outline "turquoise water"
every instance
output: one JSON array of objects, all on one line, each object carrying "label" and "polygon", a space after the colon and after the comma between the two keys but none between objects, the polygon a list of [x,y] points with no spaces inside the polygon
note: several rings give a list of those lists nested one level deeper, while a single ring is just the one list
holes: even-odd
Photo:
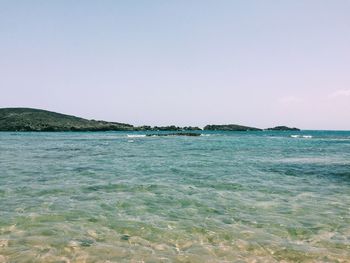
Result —
[{"label": "turquoise water", "polygon": [[109,132],[91,133],[0,133],[0,262],[350,262],[350,132],[304,131],[300,133],[290,132],[217,132],[198,137],[135,137],[136,133]]}]

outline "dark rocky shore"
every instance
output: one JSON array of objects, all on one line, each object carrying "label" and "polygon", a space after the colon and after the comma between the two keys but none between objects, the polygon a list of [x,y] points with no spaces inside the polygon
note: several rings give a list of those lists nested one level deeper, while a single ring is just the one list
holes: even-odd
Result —
[{"label": "dark rocky shore", "polygon": [[300,131],[300,129],[298,128],[293,127],[293,128],[285,126],[277,126],[275,127],[266,129],[266,130],[271,131]]},{"label": "dark rocky shore", "polygon": [[194,137],[201,136],[201,134],[200,133],[188,132],[177,132],[175,133],[162,133],[148,134],[145,136],[158,136],[156,137],[161,136],[190,136]]},{"label": "dark rocky shore", "polygon": [[232,124],[228,124],[226,125],[208,125],[204,127],[204,130],[219,131],[261,131],[263,130],[258,128]]},{"label": "dark rocky shore", "polygon": [[[52,132],[65,131],[171,131],[175,133],[168,134],[157,134],[157,136],[169,136],[173,135],[182,136],[199,136],[199,133],[193,133],[189,131],[198,131],[202,130],[201,128],[188,126],[184,127],[179,127],[174,125],[168,126],[134,126],[129,124],[116,122],[110,122],[98,120],[89,120],[69,115],[43,110],[39,109],[25,108],[0,108],[0,131],[48,131]],[[224,125],[206,125],[203,130],[208,131],[262,131],[262,129],[234,124],[228,124]],[[297,128],[291,128],[284,126],[279,126],[266,129],[275,131],[290,130],[297,131]]]}]

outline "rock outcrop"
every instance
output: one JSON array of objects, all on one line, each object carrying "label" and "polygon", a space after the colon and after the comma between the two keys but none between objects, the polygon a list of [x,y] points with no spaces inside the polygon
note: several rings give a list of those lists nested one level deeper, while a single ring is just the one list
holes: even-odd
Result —
[{"label": "rock outcrop", "polygon": [[201,134],[200,133],[182,132],[177,132],[175,133],[163,133],[149,134],[145,135],[148,136],[189,136],[194,137],[201,136]]},{"label": "rock outcrop", "polygon": [[266,130],[273,131],[300,131],[300,129],[298,128],[293,127],[293,128],[285,126],[277,126],[275,127],[266,129]]},{"label": "rock outcrop", "polygon": [[234,124],[227,124],[225,125],[209,125],[205,126],[203,130],[220,131],[261,131],[263,130],[258,128],[245,126]]}]

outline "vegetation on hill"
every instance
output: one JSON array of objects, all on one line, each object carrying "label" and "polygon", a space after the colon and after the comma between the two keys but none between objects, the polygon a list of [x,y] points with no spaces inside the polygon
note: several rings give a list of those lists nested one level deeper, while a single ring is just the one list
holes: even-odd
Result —
[{"label": "vegetation on hill", "polygon": [[146,126],[135,127],[129,124],[114,122],[110,122],[93,120],[89,120],[82,118],[44,110],[28,108],[2,108],[0,111],[0,131],[185,131],[202,130],[198,127],[178,127],[173,125],[169,126],[154,127]]},{"label": "vegetation on hill", "polygon": [[135,128],[131,125],[122,123],[90,120],[77,117],[44,110],[25,108],[2,108],[0,111],[0,131],[101,131],[118,130],[122,131],[127,130],[132,130]]},{"label": "vegetation on hill", "polygon": [[[198,127],[193,127],[189,126],[185,127],[179,127],[174,125],[168,126],[142,126],[136,127],[132,125],[123,123],[91,120],[49,111],[39,109],[25,108],[0,108],[0,131],[171,131],[179,133],[186,131],[191,131],[202,130]],[[206,125],[203,130],[214,131],[262,131],[262,129],[234,124],[228,124],[224,125]],[[278,126],[273,128],[269,128],[266,130],[279,131],[299,131],[299,128],[290,128],[286,126]],[[189,135],[186,132],[182,134]],[[197,136],[196,132],[193,136]]]}]

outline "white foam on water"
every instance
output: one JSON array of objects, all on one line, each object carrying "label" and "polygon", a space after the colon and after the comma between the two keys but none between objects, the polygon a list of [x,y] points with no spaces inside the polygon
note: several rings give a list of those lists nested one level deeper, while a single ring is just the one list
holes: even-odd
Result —
[{"label": "white foam on water", "polygon": [[306,138],[312,138],[314,136],[308,135],[304,135],[301,137]]},{"label": "white foam on water", "polygon": [[309,139],[314,137],[310,135],[292,135],[289,137],[296,138],[304,138]]},{"label": "white foam on water", "polygon": [[134,134],[130,135],[132,134],[127,134],[127,137],[130,138],[137,138],[146,137],[146,135],[142,134]]}]

